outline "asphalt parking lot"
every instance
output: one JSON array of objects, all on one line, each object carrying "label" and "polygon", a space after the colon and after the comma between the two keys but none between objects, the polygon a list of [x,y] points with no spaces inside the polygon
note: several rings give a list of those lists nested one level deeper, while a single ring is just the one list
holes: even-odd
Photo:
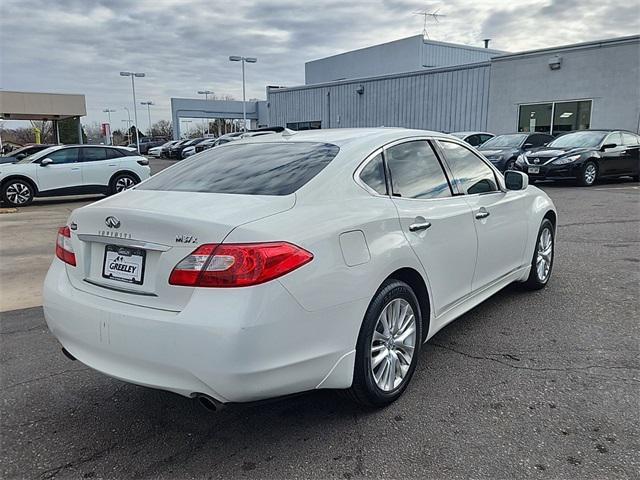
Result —
[{"label": "asphalt parking lot", "polygon": [[[556,203],[560,217],[553,279],[545,290],[532,293],[509,287],[441,331],[424,348],[412,383],[402,399],[382,411],[364,411],[332,392],[321,391],[257,406],[233,406],[212,414],[185,397],[126,384],[106,377],[64,357],[56,340],[48,333],[40,306],[3,312],[0,324],[1,402],[0,406],[1,478],[432,478],[637,478],[640,470],[640,306],[640,185],[622,180],[588,188],[549,184],[542,186]],[[63,221],[69,210],[88,201],[48,201],[14,214],[1,215],[2,297],[12,283],[34,281],[48,269],[56,232],[48,230]],[[11,277],[15,270],[29,272],[20,265],[35,258],[40,268],[29,277]]]}]

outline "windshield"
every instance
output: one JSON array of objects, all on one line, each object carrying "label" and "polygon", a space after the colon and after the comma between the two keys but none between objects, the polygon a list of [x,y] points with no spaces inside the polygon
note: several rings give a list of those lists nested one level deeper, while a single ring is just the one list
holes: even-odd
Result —
[{"label": "windshield", "polygon": [[554,140],[548,144],[548,147],[561,148],[589,148],[598,146],[602,141],[608,132],[601,132],[584,131],[580,132],[576,132],[564,135]]},{"label": "windshield", "polygon": [[308,182],[330,163],[339,151],[339,147],[332,144],[299,142],[301,143],[267,143],[233,144],[207,150],[182,162],[177,166],[159,173],[140,185],[139,189],[147,190],[218,193],[253,195],[287,195],[293,193]]},{"label": "windshield", "polygon": [[481,146],[481,150],[485,150],[497,148],[513,148],[520,147],[527,137],[527,134],[509,134],[507,135],[500,135],[488,140]]}]

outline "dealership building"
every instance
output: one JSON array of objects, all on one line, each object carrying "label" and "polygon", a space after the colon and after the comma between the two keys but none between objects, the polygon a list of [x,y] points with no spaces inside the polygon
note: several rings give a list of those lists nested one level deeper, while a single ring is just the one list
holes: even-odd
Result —
[{"label": "dealership building", "polygon": [[305,85],[290,87],[268,87],[266,105],[256,109],[256,125],[285,126],[296,129],[396,126],[449,132],[471,130],[498,133],[532,131],[556,134],[567,131],[589,128],[618,128],[638,132],[640,128],[640,36],[631,36],[515,53],[432,41],[417,36],[308,62],[305,66]]}]

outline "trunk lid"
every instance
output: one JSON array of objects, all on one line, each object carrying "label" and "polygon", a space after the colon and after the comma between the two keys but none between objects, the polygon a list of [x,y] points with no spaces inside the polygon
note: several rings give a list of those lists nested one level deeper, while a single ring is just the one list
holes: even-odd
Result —
[{"label": "trunk lid", "polygon": [[[74,287],[85,292],[127,303],[173,311],[183,310],[195,288],[169,285],[169,275],[178,262],[202,244],[219,243],[236,227],[292,208],[295,202],[295,195],[281,196],[267,196],[140,190],[131,190],[74,211],[69,221],[77,267],[67,265],[67,272]],[[108,277],[103,274],[128,275],[127,267],[136,271],[128,282]]]}]

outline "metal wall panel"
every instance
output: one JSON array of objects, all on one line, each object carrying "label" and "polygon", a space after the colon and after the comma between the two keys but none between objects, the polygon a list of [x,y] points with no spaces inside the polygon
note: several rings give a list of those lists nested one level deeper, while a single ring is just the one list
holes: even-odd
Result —
[{"label": "metal wall panel", "polygon": [[[416,128],[441,131],[486,130],[489,89],[490,64],[486,62],[470,65],[350,81],[329,83],[321,85],[268,90],[269,122],[270,126],[284,126],[289,122],[313,121],[322,120],[322,128],[370,127],[381,126]],[[364,93],[359,95],[356,91],[360,86],[364,87]]]}]

